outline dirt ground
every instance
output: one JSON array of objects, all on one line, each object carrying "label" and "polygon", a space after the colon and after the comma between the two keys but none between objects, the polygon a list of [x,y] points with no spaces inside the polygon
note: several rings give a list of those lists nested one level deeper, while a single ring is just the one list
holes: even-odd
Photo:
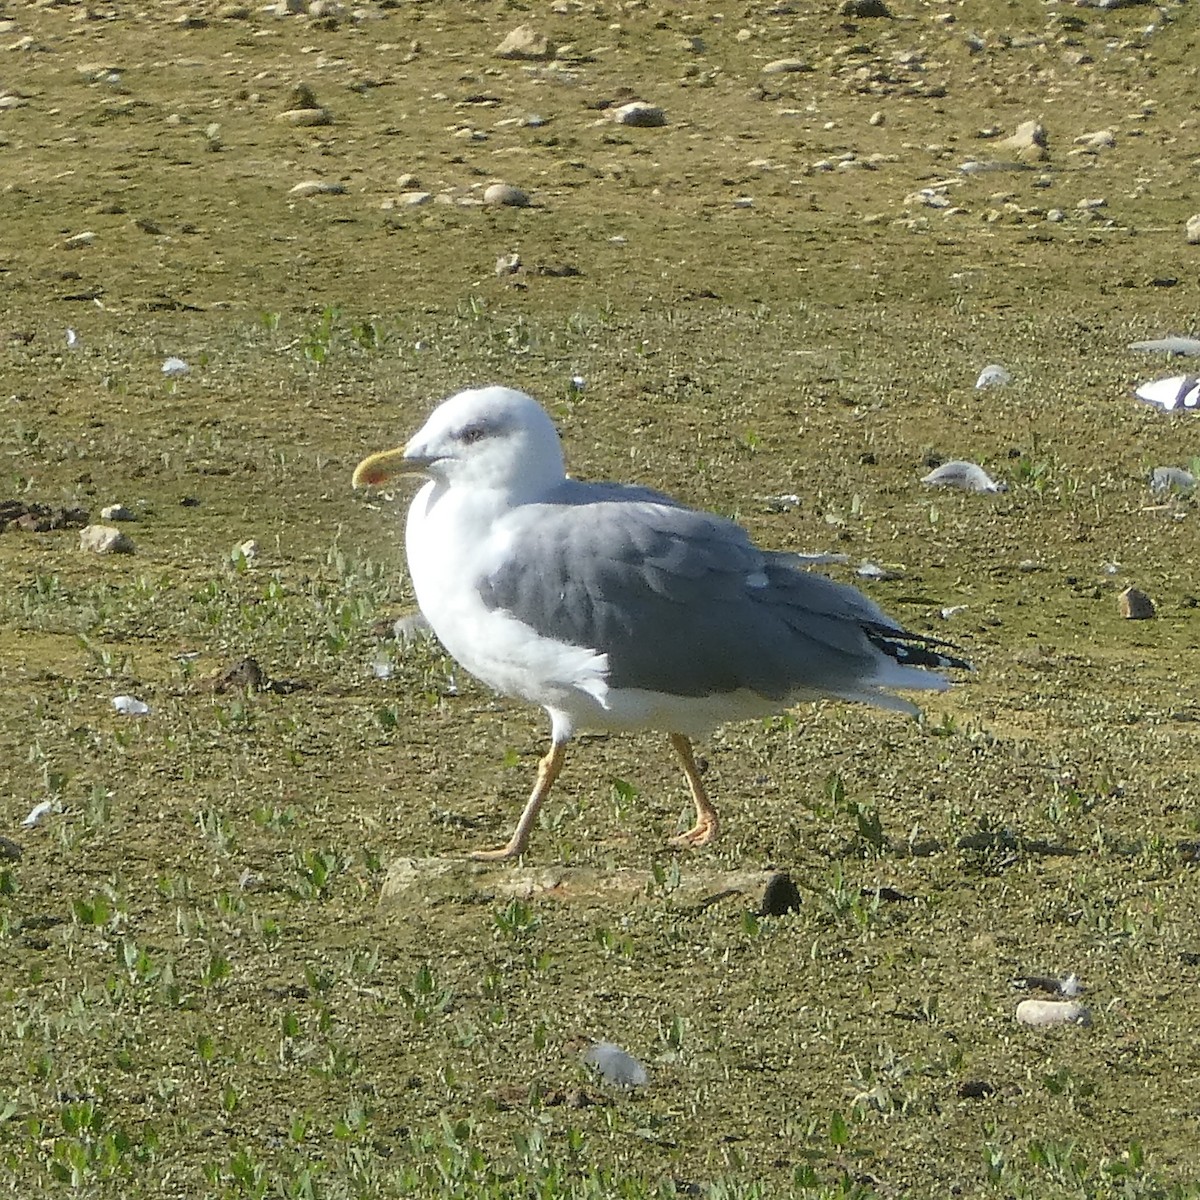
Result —
[{"label": "dirt ground", "polygon": [[[120,1196],[831,1196],[1178,1197],[1200,1195],[1198,1076],[1197,512],[1191,493],[1152,494],[1149,472],[1200,456],[1195,417],[1137,404],[1133,386],[1196,362],[1129,351],[1130,341],[1197,333],[1200,249],[1184,238],[1198,201],[1200,33],[1194,4],[948,3],[738,4],[370,2],[345,6],[45,2],[0,10],[0,447],[3,451],[0,618],[0,1179],[17,1194]],[[560,899],[456,866],[446,887],[430,866],[508,836],[548,738],[544,714],[489,695],[426,642],[406,647],[386,634],[410,607],[400,517],[407,496],[352,493],[349,474],[365,453],[399,444],[454,390],[495,380],[532,392],[556,415],[573,475],[638,481],[741,520],[765,546],[846,555],[830,573],[855,582],[911,628],[953,640],[976,666],[918,720],[831,703],[720,731],[702,750],[726,833],[714,848],[681,857],[664,850],[688,799],[663,739],[581,738],[520,871],[580,870],[591,883]],[[1077,974],[1092,1023],[1042,1030],[1017,1025],[1018,979]],[[801,891],[799,911],[762,917],[755,893],[716,895],[724,872],[787,869]],[[579,1052],[597,1039],[615,1041],[646,1065],[650,1083],[626,1093],[593,1076]],[[1008,487],[993,495],[929,489],[919,479],[948,459],[971,459]],[[132,554],[82,552],[78,525],[125,505]],[[1153,619],[1123,619],[1117,595],[1132,584],[1152,599]],[[634,99],[662,109],[651,128],[614,119]],[[249,656],[262,667],[256,687],[222,674]],[[523,191],[527,205],[483,202],[498,181]],[[407,859],[423,863],[411,887],[384,886]],[[496,52],[524,24],[525,58]],[[140,718],[113,709],[122,694],[149,705]],[[1010,382],[975,388],[993,362]],[[1008,143],[1030,121],[1044,137]]]}]

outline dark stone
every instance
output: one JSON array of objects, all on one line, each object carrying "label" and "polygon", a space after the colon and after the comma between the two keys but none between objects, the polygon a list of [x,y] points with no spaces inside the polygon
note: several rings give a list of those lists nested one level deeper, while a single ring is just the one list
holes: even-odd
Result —
[{"label": "dark stone", "polygon": [[799,910],[801,903],[801,897],[797,887],[787,872],[778,872],[769,879],[764,889],[759,915],[764,916],[780,916]]}]

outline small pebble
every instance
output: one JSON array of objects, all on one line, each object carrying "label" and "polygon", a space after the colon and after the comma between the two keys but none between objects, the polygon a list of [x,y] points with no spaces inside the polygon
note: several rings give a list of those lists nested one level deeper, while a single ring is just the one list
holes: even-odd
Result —
[{"label": "small pebble", "polygon": [[169,377],[180,377],[186,375],[190,372],[190,367],[187,362],[177,357],[172,356],[165,359],[161,366],[161,370],[163,374]]},{"label": "small pebble", "polygon": [[100,514],[102,519],[106,521],[129,522],[136,520],[136,515],[122,504],[111,504],[102,508]]},{"label": "small pebble", "polygon": [[797,887],[788,872],[782,870],[772,875],[765,885],[758,916],[782,916],[800,909],[802,900]]},{"label": "small pebble", "polygon": [[301,198],[319,195],[340,195],[345,193],[345,187],[342,183],[313,180],[307,180],[296,184],[288,190],[288,195]]},{"label": "small pebble", "polygon": [[813,70],[812,65],[805,60],[794,58],[785,58],[771,61],[760,69],[763,74],[805,73]]},{"label": "small pebble", "polygon": [[1004,367],[997,364],[990,364],[982,369],[975,383],[976,389],[1004,386],[1011,382],[1011,375]]},{"label": "small pebble", "polygon": [[554,52],[547,37],[528,25],[521,25],[511,31],[493,51],[495,57],[509,60],[542,61],[552,57]]},{"label": "small pebble", "polygon": [[54,804],[50,801],[42,801],[35,805],[21,822],[22,826],[26,828],[33,828],[40,822],[42,818],[51,812]]},{"label": "small pebble", "polygon": [[651,128],[664,126],[667,122],[665,111],[660,107],[639,100],[628,103],[612,110],[611,119],[617,123],[633,127]]},{"label": "small pebble", "polygon": [[118,695],[112,699],[112,705],[116,712],[122,715],[135,716],[149,715],[150,709],[146,703],[130,695]]},{"label": "small pebble", "polygon": [[1165,494],[1173,491],[1182,492],[1190,491],[1195,487],[1196,481],[1194,476],[1188,471],[1181,468],[1164,466],[1153,469],[1150,485],[1151,491],[1155,494]]},{"label": "small pebble", "polygon": [[1068,1024],[1076,1024],[1086,1027],[1091,1024],[1091,1014],[1086,1006],[1074,1000],[1051,1000],[1025,999],[1017,1005],[1015,1016],[1018,1023],[1034,1027],[1050,1027]]},{"label": "small pebble", "polygon": [[884,567],[871,561],[864,561],[856,568],[855,573],[857,577],[877,581],[883,581],[901,578],[901,573]]},{"label": "small pebble", "polygon": [[80,531],[80,549],[98,554],[124,554],[133,553],[134,545],[131,539],[123,532],[115,527],[97,524],[87,526]]},{"label": "small pebble", "polygon": [[1076,998],[1084,992],[1083,985],[1076,974],[1072,973],[1063,979],[1054,976],[1032,975],[1018,976],[1012,980],[1013,986],[1021,989],[1038,990],[1056,996]]},{"label": "small pebble", "polygon": [[234,547],[232,558],[248,562],[256,558],[259,553],[259,543],[254,539],[248,539]]},{"label": "small pebble", "polygon": [[281,123],[299,127],[315,127],[328,125],[332,123],[332,115],[325,108],[304,108],[286,110],[277,115],[276,120]]},{"label": "small pebble", "polygon": [[1134,351],[1145,352],[1161,352],[1181,356],[1200,356],[1200,339],[1175,336],[1169,336],[1164,338],[1137,342],[1130,344],[1129,349]]},{"label": "small pebble", "polygon": [[582,1055],[583,1061],[594,1068],[605,1082],[616,1087],[629,1089],[648,1085],[649,1079],[647,1071],[638,1061],[614,1043],[607,1041],[599,1041],[590,1046]]},{"label": "small pebble", "polygon": [[65,249],[77,249],[90,246],[96,241],[97,235],[92,231],[84,231],[64,239],[62,244]]},{"label": "small pebble", "polygon": [[1129,586],[1117,596],[1118,613],[1120,617],[1131,620],[1150,619],[1155,616],[1155,608],[1153,602],[1147,594],[1133,587]]},{"label": "small pebble", "polygon": [[496,261],[494,270],[497,277],[502,277],[517,274],[521,268],[521,260],[518,252],[498,256]]},{"label": "small pebble", "polygon": [[520,188],[506,183],[494,183],[483,192],[483,200],[485,204],[496,206],[524,207],[529,205],[529,195]]},{"label": "small pebble", "polygon": [[1155,380],[1139,385],[1134,391],[1138,399],[1167,411],[1180,409],[1194,412],[1200,405],[1200,381],[1197,377],[1181,375]]},{"label": "small pebble", "polygon": [[983,469],[976,464],[960,460],[953,460],[938,467],[922,478],[921,482],[928,486],[957,488],[978,493],[997,493],[1005,490],[1006,485],[993,481]]}]

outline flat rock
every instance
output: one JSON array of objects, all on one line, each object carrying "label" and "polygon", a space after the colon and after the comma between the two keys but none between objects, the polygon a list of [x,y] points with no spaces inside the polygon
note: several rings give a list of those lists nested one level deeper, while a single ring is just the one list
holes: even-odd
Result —
[{"label": "flat rock", "polygon": [[947,487],[982,493],[995,493],[1005,490],[1004,486],[991,479],[985,470],[977,464],[962,460],[952,460],[936,468],[921,479],[925,485],[935,487]]},{"label": "flat rock", "polygon": [[299,127],[311,127],[330,125],[333,119],[331,113],[323,108],[301,108],[285,110],[277,115],[276,120],[281,123]]},{"label": "flat rock", "polygon": [[665,111],[660,107],[638,100],[620,106],[611,110],[611,119],[616,123],[634,127],[642,127],[647,128],[664,126],[667,122]]},{"label": "flat rock", "polygon": [[793,58],[784,58],[772,61],[763,66],[761,70],[763,74],[778,74],[811,72],[814,68],[805,60]]},{"label": "flat rock", "polygon": [[1177,336],[1168,336],[1163,338],[1136,342],[1129,345],[1130,350],[1141,352],[1161,352],[1181,356],[1200,356],[1200,339]]},{"label": "flat rock", "polygon": [[1034,1027],[1053,1027],[1071,1024],[1087,1027],[1091,1024],[1091,1014],[1086,1006],[1076,1001],[1027,999],[1017,1005],[1015,1016],[1018,1023]]},{"label": "flat rock", "polygon": [[294,197],[309,197],[319,195],[337,195],[344,194],[346,190],[342,183],[308,180],[298,183],[289,189],[288,195]]},{"label": "flat rock", "polygon": [[[424,903],[431,905],[488,898],[533,900],[542,899],[589,905],[622,907],[639,897],[651,894],[656,886],[652,872],[639,868],[600,869],[589,867],[526,867],[512,864],[477,862],[468,858],[401,858],[391,863],[381,889],[380,905]],[[703,909],[726,899],[741,897],[745,906],[764,913],[775,910],[779,901],[772,895],[770,905],[763,903],[769,887],[777,887],[778,871],[751,870],[724,871],[701,868],[681,870],[678,885],[665,894],[671,907]]]}]

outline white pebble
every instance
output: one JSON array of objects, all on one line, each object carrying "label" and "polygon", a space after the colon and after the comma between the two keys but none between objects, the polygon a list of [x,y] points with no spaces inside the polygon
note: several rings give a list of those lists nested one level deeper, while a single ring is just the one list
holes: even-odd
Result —
[{"label": "white pebble", "polygon": [[494,272],[497,277],[504,277],[518,273],[521,268],[521,260],[518,251],[498,256],[495,265]]},{"label": "white pebble", "polygon": [[983,469],[976,464],[960,460],[953,460],[938,467],[922,478],[921,482],[928,486],[943,487],[952,487],[979,493],[995,493],[1005,490],[1005,485],[993,481]]},{"label": "white pebble", "polygon": [[190,367],[188,363],[180,358],[172,356],[164,360],[161,367],[161,372],[171,378],[184,376],[190,372]]},{"label": "white pebble", "polygon": [[805,60],[793,58],[785,58],[771,61],[761,68],[762,74],[779,74],[806,73],[813,70],[812,66]]},{"label": "white pebble", "polygon": [[982,369],[975,383],[976,390],[991,387],[1004,386],[1011,382],[1011,375],[1004,367],[997,364],[990,364]]},{"label": "white pebble", "polygon": [[612,110],[610,118],[617,123],[634,127],[650,128],[664,126],[667,122],[665,112],[662,108],[643,101],[633,101]]},{"label": "white pebble", "polygon": [[341,183],[312,180],[299,182],[290,189],[287,195],[300,198],[321,195],[339,195],[345,193],[345,186]]},{"label": "white pebble", "polygon": [[1200,404],[1200,381],[1197,377],[1180,375],[1152,381],[1140,385],[1134,390],[1138,399],[1167,411],[1171,411],[1179,408],[1190,411],[1195,411]]},{"label": "white pebble", "polygon": [[1074,1000],[1051,1000],[1025,999],[1018,1004],[1015,1015],[1018,1023],[1034,1027],[1051,1027],[1069,1024],[1076,1024],[1086,1027],[1091,1024],[1091,1014],[1086,1006]]},{"label": "white pebble", "polygon": [[1150,487],[1152,492],[1156,494],[1163,494],[1175,491],[1183,492],[1190,491],[1195,487],[1196,483],[1195,477],[1186,469],[1164,466],[1155,468],[1152,473]]},{"label": "white pebble", "polygon": [[1200,356],[1200,339],[1176,336],[1168,336],[1163,338],[1137,342],[1130,344],[1129,349],[1134,351],[1145,352],[1161,352],[1183,356]]},{"label": "white pebble", "polygon": [[130,695],[118,695],[112,699],[112,706],[119,714],[130,716],[143,716],[149,714],[150,708],[146,703]]},{"label": "white pebble", "polygon": [[136,515],[122,504],[110,504],[102,508],[100,514],[102,519],[106,521],[130,522],[136,520]]},{"label": "white pebble", "polygon": [[50,801],[42,801],[34,806],[27,815],[20,823],[26,828],[33,828],[40,822],[42,818],[52,811],[54,804]]},{"label": "white pebble", "polygon": [[66,344],[69,349],[76,349],[80,344],[80,340],[79,336],[75,330],[68,327],[66,330]]},{"label": "white pebble", "polygon": [[489,186],[483,193],[483,200],[485,204],[498,206],[525,207],[529,205],[529,195],[518,187],[505,183],[499,182]]},{"label": "white pebble", "polygon": [[583,1061],[596,1069],[603,1080],[611,1085],[627,1089],[648,1085],[649,1079],[647,1071],[638,1061],[614,1043],[607,1041],[599,1041],[590,1046],[583,1054]]},{"label": "white pebble", "polygon": [[1069,998],[1075,998],[1082,994],[1083,990],[1083,986],[1078,977],[1075,973],[1071,973],[1059,982],[1059,990],[1062,995]]},{"label": "white pebble", "polygon": [[901,573],[884,567],[871,561],[864,561],[856,568],[855,573],[858,577],[871,580],[880,581],[893,580],[901,577]]}]

